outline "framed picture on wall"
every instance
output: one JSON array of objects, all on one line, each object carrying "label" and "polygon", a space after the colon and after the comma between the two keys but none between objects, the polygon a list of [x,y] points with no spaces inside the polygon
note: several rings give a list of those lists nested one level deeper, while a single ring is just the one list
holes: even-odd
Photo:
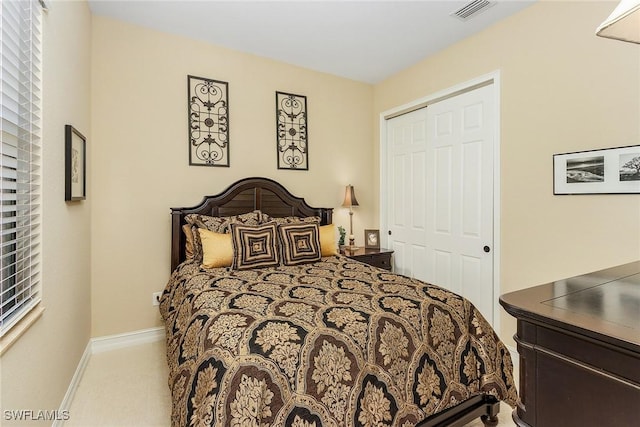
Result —
[{"label": "framed picture on wall", "polygon": [[640,194],[640,145],[559,154],[553,155],[554,181],[554,194],[559,195],[586,194]]},{"label": "framed picture on wall", "polygon": [[86,138],[76,129],[71,125],[65,125],[65,201],[77,201],[86,199]]}]

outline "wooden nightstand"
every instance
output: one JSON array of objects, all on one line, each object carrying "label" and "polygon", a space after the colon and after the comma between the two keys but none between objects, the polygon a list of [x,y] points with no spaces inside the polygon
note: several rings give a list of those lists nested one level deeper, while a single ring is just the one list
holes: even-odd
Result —
[{"label": "wooden nightstand", "polygon": [[394,251],[392,250],[381,248],[377,249],[373,249],[361,247],[358,248],[354,251],[349,251],[347,247],[340,249],[340,253],[348,257],[367,264],[380,268],[391,271],[392,269],[391,256]]}]

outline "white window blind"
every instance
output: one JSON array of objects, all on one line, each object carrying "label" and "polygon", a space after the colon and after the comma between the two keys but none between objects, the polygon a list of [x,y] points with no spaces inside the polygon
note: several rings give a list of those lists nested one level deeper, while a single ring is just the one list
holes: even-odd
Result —
[{"label": "white window blind", "polygon": [[0,335],[4,334],[37,304],[41,297],[40,277],[41,199],[41,23],[42,7],[37,0],[1,0],[0,5],[1,29],[0,42],[1,87],[0,93],[1,173],[0,190],[2,211],[1,258]]}]

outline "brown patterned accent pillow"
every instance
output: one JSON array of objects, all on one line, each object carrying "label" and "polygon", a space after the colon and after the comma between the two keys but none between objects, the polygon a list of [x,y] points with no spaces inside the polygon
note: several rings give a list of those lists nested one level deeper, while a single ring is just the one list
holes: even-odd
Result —
[{"label": "brown patterned accent pillow", "polygon": [[278,226],[278,234],[281,251],[282,260],[284,265],[294,265],[319,261],[321,257],[320,236],[318,223],[295,223],[293,224],[282,224]]},{"label": "brown patterned accent pillow", "polygon": [[216,217],[199,214],[189,214],[185,216],[185,222],[191,226],[193,259],[198,262],[202,262],[203,251],[200,236],[196,229],[200,228],[219,233],[230,233],[230,224],[235,223],[250,225],[259,225],[268,217],[259,210],[255,210],[249,213],[232,216]]},{"label": "brown patterned accent pillow", "polygon": [[193,233],[192,226],[188,224],[184,224],[182,227],[183,232],[185,236],[185,259],[189,260],[193,259],[194,255],[194,237]]},{"label": "brown patterned accent pillow", "polygon": [[232,241],[233,255],[232,268],[239,270],[249,269],[259,267],[279,266],[279,256],[276,243],[277,237],[277,225],[273,222],[270,223],[254,226],[235,223],[230,224]]},{"label": "brown patterned accent pillow", "polygon": [[320,216],[302,217],[291,216],[281,217],[271,217],[266,214],[262,214],[268,218],[268,221],[275,221],[278,225],[282,224],[305,223],[315,223],[320,224],[321,220]]},{"label": "brown patterned accent pillow", "polygon": [[233,223],[239,223],[247,225],[259,225],[263,220],[264,214],[258,210],[240,215],[221,217],[216,217],[198,214],[189,214],[185,216],[185,221],[189,224],[215,232],[220,233],[227,233],[230,231],[229,226]]},{"label": "brown patterned accent pillow", "polygon": [[262,224],[270,222],[273,220],[268,214],[264,213],[259,210],[257,210],[253,212],[255,212],[257,213],[259,218],[260,224]]}]

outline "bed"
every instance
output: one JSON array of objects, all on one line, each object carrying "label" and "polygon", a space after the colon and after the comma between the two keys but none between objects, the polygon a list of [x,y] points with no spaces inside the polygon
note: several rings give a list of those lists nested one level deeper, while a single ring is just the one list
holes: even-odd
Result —
[{"label": "bed", "polygon": [[[470,302],[444,289],[340,256],[331,246],[332,208],[314,208],[273,180],[265,178],[246,178],[234,183],[220,194],[205,197],[197,206],[172,209],[171,276],[160,300],[160,311],[165,323],[173,426],[281,426],[294,427],[347,426],[461,426],[478,417],[487,425],[496,425],[500,400],[514,407],[517,397],[509,351]],[[228,244],[232,247],[231,262],[228,257]]]}]

